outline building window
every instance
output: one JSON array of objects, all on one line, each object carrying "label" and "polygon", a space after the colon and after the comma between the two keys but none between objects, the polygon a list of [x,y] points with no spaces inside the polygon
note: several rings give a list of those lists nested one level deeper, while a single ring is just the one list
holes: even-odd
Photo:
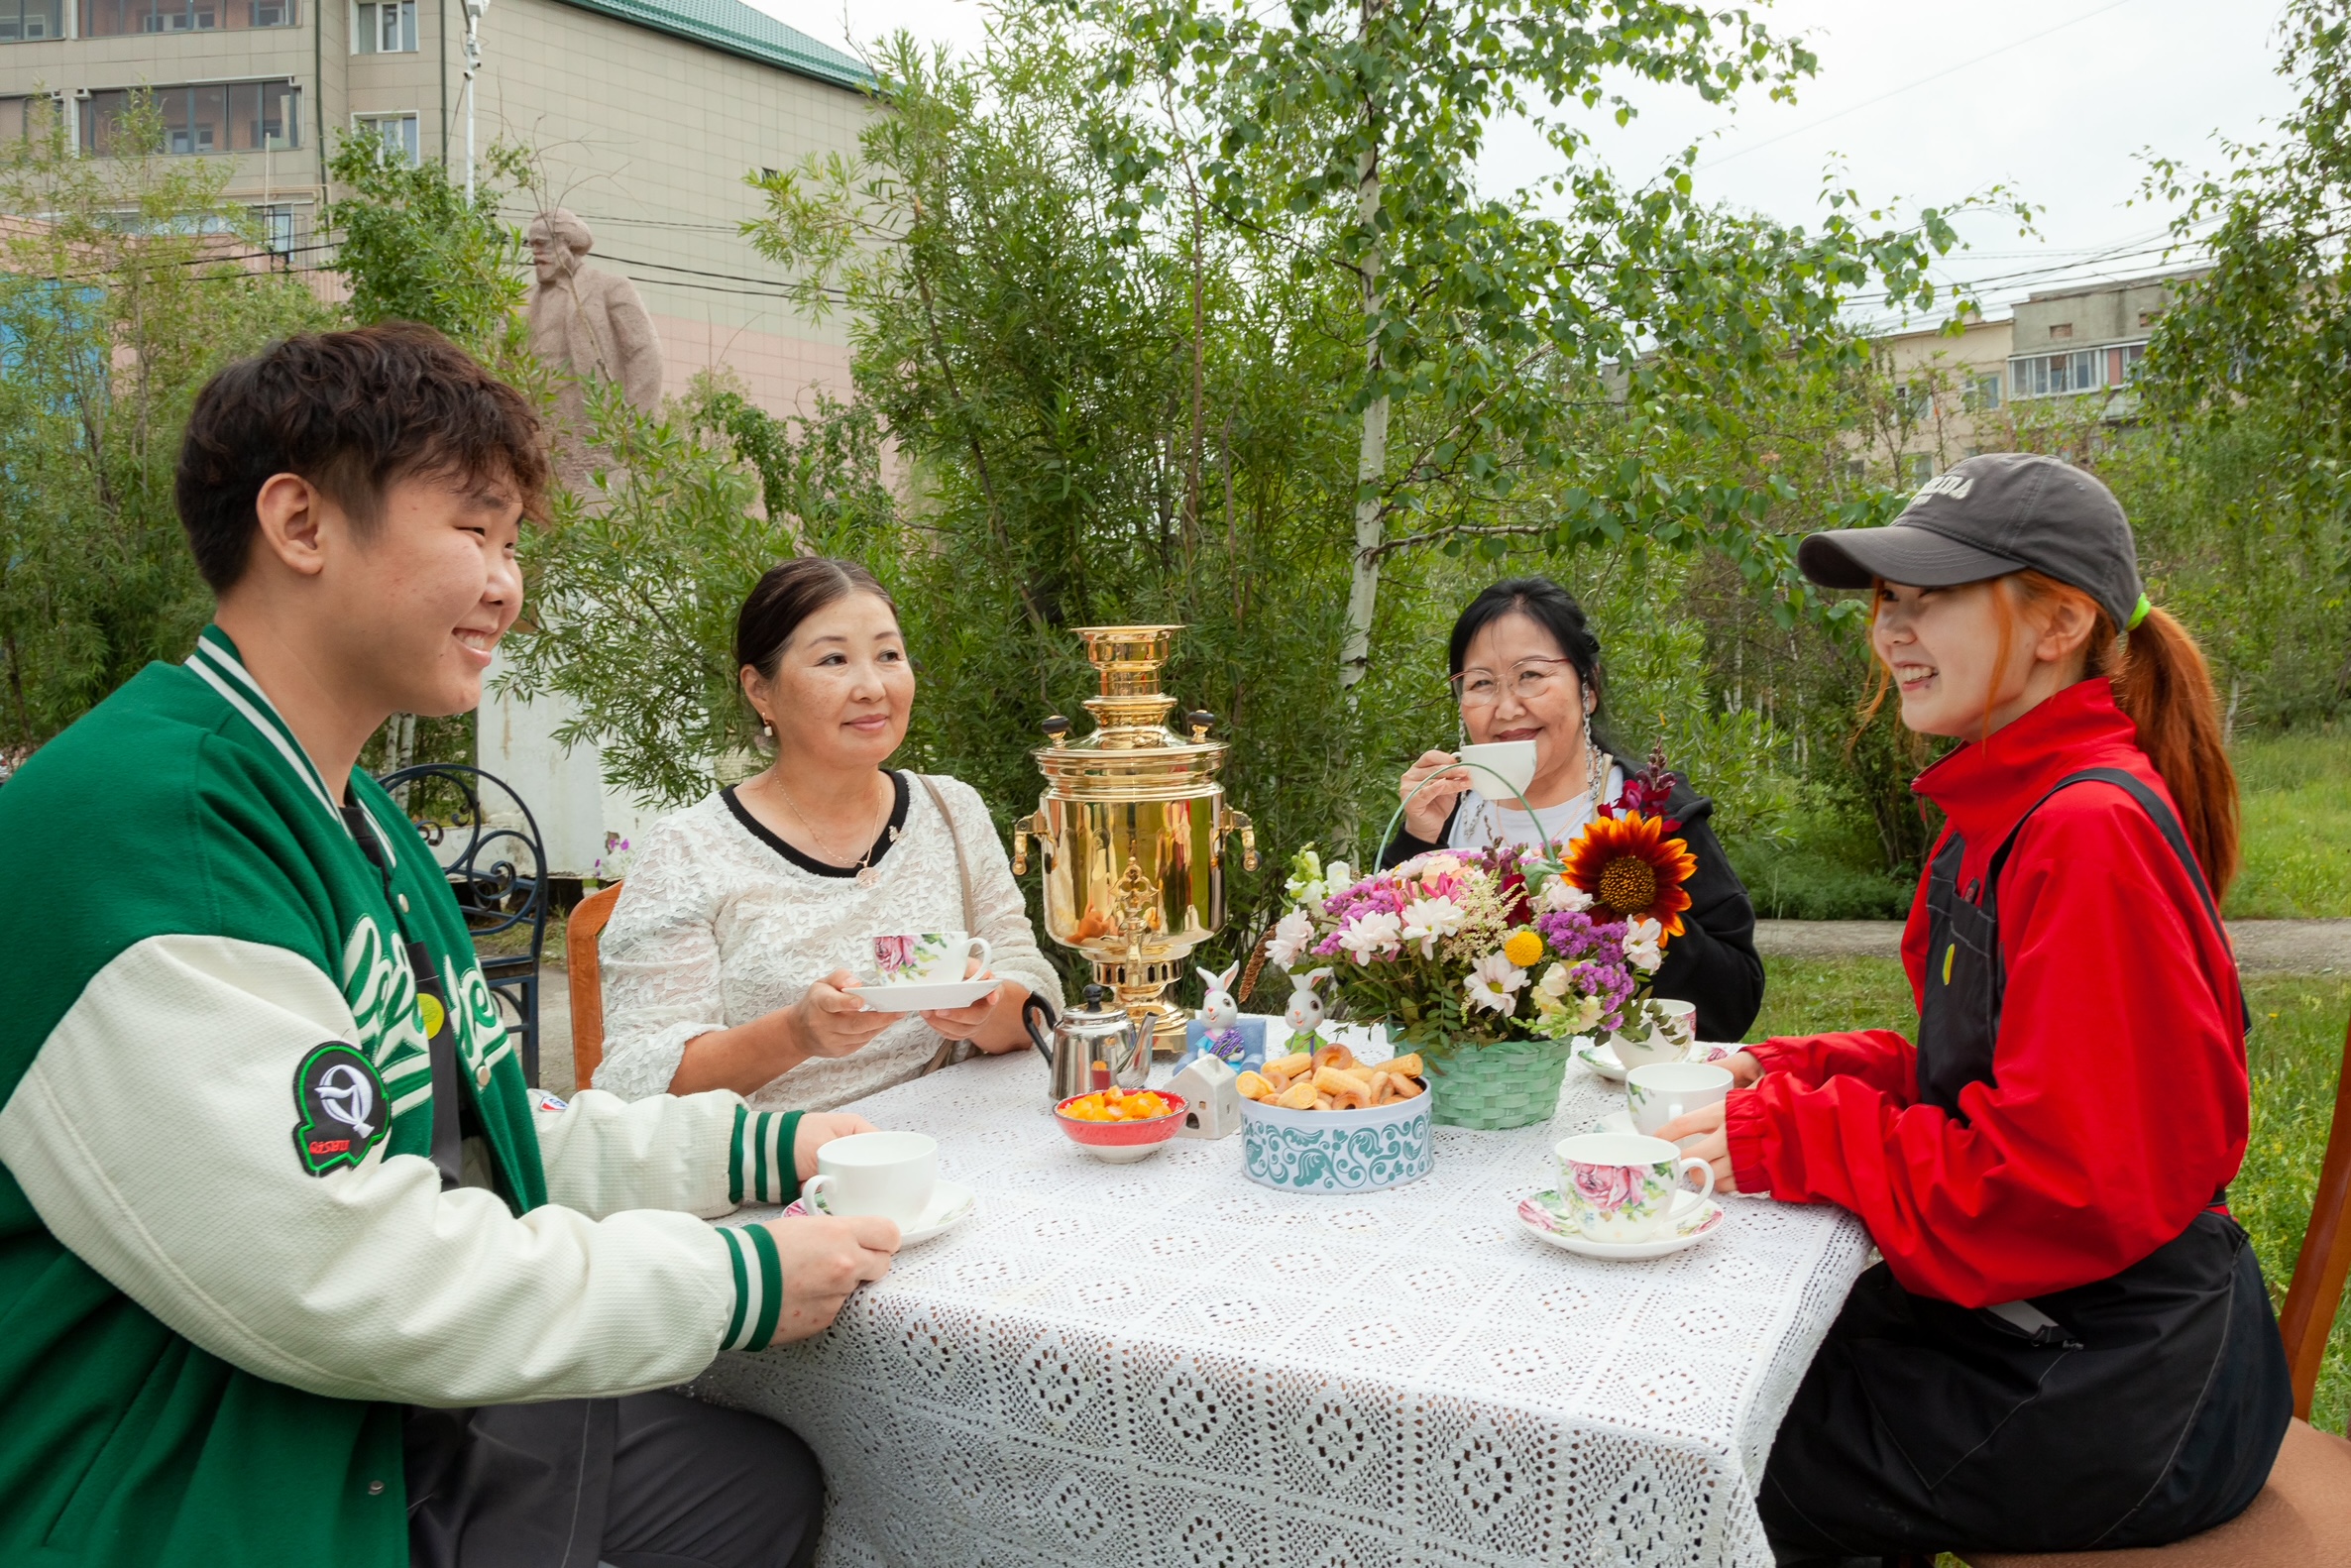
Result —
[{"label": "building window", "polygon": [[373,134],[381,139],[392,152],[413,165],[420,160],[420,117],[413,113],[385,114],[355,115],[353,121],[355,131],[362,134]]},{"label": "building window", "polygon": [[385,0],[385,3],[362,3],[357,5],[354,32],[354,53],[362,55],[414,52],[418,51],[416,7],[412,0]]},{"label": "building window", "polygon": [[1995,372],[1974,376],[1971,380],[1965,398],[1967,408],[1971,411],[1994,411],[2002,406],[2004,376]]},{"label": "building window", "polygon": [[1933,402],[1932,388],[1927,382],[1911,382],[1898,387],[1895,392],[1894,406],[1898,418],[1907,421],[1921,420],[1928,416],[1932,409]]},{"label": "building window", "polygon": [[263,242],[268,249],[281,256],[291,253],[295,246],[296,228],[294,208],[286,205],[259,205],[250,209],[263,234]]},{"label": "building window", "polygon": [[296,0],[81,0],[81,32],[84,37],[184,33],[289,27],[298,23]]},{"label": "building window", "polygon": [[[286,80],[162,86],[151,90],[164,127],[164,151],[172,154],[209,154],[288,150],[299,147],[300,89]],[[135,89],[95,91],[81,105],[81,147],[95,156],[114,156]]]},{"label": "building window", "polygon": [[29,42],[62,38],[62,0],[0,0],[0,43]]},{"label": "building window", "polygon": [[2122,345],[2108,350],[2109,366],[2109,384],[2116,387],[2128,386],[2137,381],[2148,346],[2144,342]]},{"label": "building window", "polygon": [[2012,395],[2023,398],[2078,393],[2097,390],[2104,386],[2104,355],[2096,350],[2080,350],[2022,358],[2011,361]]},{"label": "building window", "polygon": [[1930,454],[1921,453],[1901,454],[1897,459],[1896,465],[1901,484],[1911,486],[1925,485],[1934,476],[1933,460]]}]

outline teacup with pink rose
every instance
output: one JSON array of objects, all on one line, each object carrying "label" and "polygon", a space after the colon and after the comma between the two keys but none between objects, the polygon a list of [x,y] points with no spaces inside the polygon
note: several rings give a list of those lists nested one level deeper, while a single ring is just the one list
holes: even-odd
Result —
[{"label": "teacup with pink rose", "polygon": [[876,934],[869,939],[866,983],[873,985],[928,985],[962,981],[973,963],[984,973],[991,949],[985,939],[955,931],[932,933]]},{"label": "teacup with pink rose", "polygon": [[[1557,1144],[1559,1213],[1589,1240],[1607,1243],[1640,1243],[1667,1237],[1714,1193],[1714,1174],[1707,1161],[1683,1157],[1677,1146],[1663,1139],[1636,1134],[1597,1133],[1568,1138]],[[1703,1182],[1695,1192],[1682,1184],[1683,1175],[1695,1172]]]}]

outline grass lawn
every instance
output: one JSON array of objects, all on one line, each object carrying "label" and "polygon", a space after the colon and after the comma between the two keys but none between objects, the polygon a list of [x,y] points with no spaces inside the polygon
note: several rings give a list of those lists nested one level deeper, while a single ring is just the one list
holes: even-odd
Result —
[{"label": "grass lawn", "polygon": [[[2351,977],[2250,976],[2246,989],[2256,1022],[2248,1043],[2252,1074],[2252,1128],[2245,1165],[2230,1190],[2231,1209],[2252,1236],[2274,1296],[2281,1303],[2300,1245],[2329,1130],[2347,1021],[2351,1021]],[[1890,958],[1767,959],[1766,1004],[1750,1039],[1844,1028],[1884,1027],[1914,1035],[1915,1012],[1899,962]],[[2341,1432],[2351,1414],[2351,1311],[2337,1318],[2313,1412],[2317,1423]]]},{"label": "grass lawn", "polygon": [[2240,740],[2234,754],[2243,793],[2244,871],[2228,899],[2228,916],[2239,919],[2351,917],[2351,730],[2340,728]]}]

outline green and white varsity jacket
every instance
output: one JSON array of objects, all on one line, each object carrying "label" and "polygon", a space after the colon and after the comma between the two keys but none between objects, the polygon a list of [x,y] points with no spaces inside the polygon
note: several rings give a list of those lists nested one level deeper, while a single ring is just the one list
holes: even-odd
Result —
[{"label": "green and white varsity jacket", "polygon": [[[714,1229],[697,1217],[794,1196],[793,1115],[754,1115],[728,1092],[627,1102],[594,1090],[541,1109],[493,1007],[459,910],[439,867],[394,804],[362,772],[348,786],[390,863],[391,896],[311,763],[216,626],[184,666],[153,665],[38,753],[0,792],[0,1562],[18,1565],[329,1564],[396,1568],[407,1561],[401,1407],[615,1396],[691,1379],[722,1349],[764,1346],[782,1295],[777,1253],[763,1228]],[[443,1190],[430,1152],[432,1105],[423,1004],[406,960],[401,922],[440,971],[466,1094],[488,1143],[494,1186]]]}]

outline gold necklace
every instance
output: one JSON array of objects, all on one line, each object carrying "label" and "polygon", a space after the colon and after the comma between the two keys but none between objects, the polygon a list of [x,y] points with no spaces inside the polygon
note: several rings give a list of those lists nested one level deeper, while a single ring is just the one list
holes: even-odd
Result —
[{"label": "gold necklace", "polygon": [[[783,787],[779,774],[771,773],[770,777],[776,792],[817,844],[829,863],[838,866],[844,863],[846,857],[820,832]],[[881,841],[881,825],[877,823],[876,830],[855,869],[855,880],[860,887],[876,886],[880,878],[880,871],[870,864],[874,849]],[[896,828],[889,828],[888,840],[894,843],[898,836]]]}]

